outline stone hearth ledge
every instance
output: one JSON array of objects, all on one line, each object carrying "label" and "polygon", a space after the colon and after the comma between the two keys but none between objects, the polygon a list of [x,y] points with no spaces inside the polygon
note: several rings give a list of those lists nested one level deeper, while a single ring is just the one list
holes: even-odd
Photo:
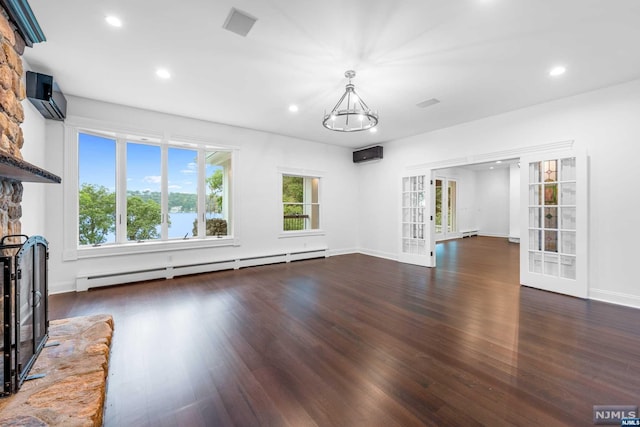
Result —
[{"label": "stone hearth ledge", "polygon": [[28,375],[47,374],[42,378],[24,382],[18,393],[6,398],[0,399],[0,426],[63,426],[67,427],[86,426],[102,426],[110,347],[113,331],[113,318],[109,315],[95,315],[50,321],[48,343],[58,342],[59,346],[44,347]]}]

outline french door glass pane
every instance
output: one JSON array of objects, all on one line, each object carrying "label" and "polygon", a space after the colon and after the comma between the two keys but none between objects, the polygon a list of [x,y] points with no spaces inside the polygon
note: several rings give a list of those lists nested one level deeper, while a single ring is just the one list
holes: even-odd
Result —
[{"label": "french door glass pane", "polygon": [[563,181],[575,181],[576,177],[576,158],[566,158],[561,160],[561,168],[560,179]]},{"label": "french door glass pane", "polygon": [[561,262],[560,267],[560,277],[568,279],[576,280],[576,258],[571,256],[561,256],[560,258]]},{"label": "french door glass pane", "polygon": [[541,251],[542,249],[542,230],[538,229],[530,229],[529,232],[529,249]]},{"label": "french door glass pane", "polygon": [[542,221],[541,208],[536,207],[534,208],[529,208],[529,227],[540,228],[542,228]]},{"label": "french door glass pane", "polygon": [[552,254],[544,254],[544,269],[543,273],[546,275],[555,276],[559,276],[559,259],[558,255]]},{"label": "french door glass pane", "polygon": [[186,238],[192,236],[197,236],[198,201],[197,198],[197,176],[198,171],[197,162],[197,150],[170,147],[168,150],[168,211],[169,215],[168,234],[168,238]]},{"label": "french door glass pane", "polygon": [[544,205],[558,205],[558,184],[544,184]]},{"label": "french door glass pane", "polygon": [[563,205],[576,205],[576,183],[562,183],[561,186],[561,201]]},{"label": "french door glass pane", "polygon": [[159,146],[127,142],[127,161],[126,165],[127,181],[127,227],[126,234],[129,241],[159,240],[161,235],[161,150]]},{"label": "french door glass pane", "polygon": [[534,206],[539,205],[541,205],[542,198],[541,196],[542,194],[542,190],[543,186],[539,184],[529,185],[529,204]]},{"label": "french door glass pane", "polygon": [[558,180],[557,169],[557,160],[546,160],[548,161],[544,161],[544,182],[555,182]]},{"label": "french door glass pane", "polygon": [[558,232],[555,230],[544,230],[544,250],[548,252],[558,252]]},{"label": "french door glass pane", "polygon": [[542,253],[538,252],[529,252],[529,271],[535,273],[542,273]]},{"label": "french door glass pane", "polygon": [[116,141],[112,139],[83,133],[79,133],[78,142],[79,214],[79,245],[95,245],[116,242],[115,232],[116,218],[116,199],[115,195],[116,183]]},{"label": "french door glass pane", "polygon": [[541,167],[541,162],[533,162],[535,163],[530,163],[529,168],[529,182],[532,183],[537,183],[542,182]]},{"label": "french door glass pane", "polygon": [[561,231],[561,252],[565,254],[571,254],[576,255],[576,235],[575,231]]},{"label": "french door glass pane", "polygon": [[551,208],[547,207],[543,209],[545,213],[544,216],[544,228],[551,229],[558,229],[558,216],[557,214],[558,208],[555,207]]},{"label": "french door glass pane", "polygon": [[576,230],[576,207],[563,207],[561,210],[561,223],[560,228],[566,230]]}]

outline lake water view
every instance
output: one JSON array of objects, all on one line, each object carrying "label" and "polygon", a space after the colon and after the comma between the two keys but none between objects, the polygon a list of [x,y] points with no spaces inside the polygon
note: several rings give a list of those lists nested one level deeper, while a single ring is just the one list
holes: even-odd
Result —
[{"label": "lake water view", "polygon": [[[168,231],[168,235],[169,239],[182,238],[186,237],[189,238],[193,237],[192,230],[193,232],[193,224],[196,219],[197,213],[193,212],[181,212],[179,213],[170,213],[169,216],[171,224]],[[115,243],[115,233],[109,233],[106,237],[105,243]],[[161,226],[156,227],[159,235],[161,232]],[[214,214],[213,217],[221,217],[221,214]]]}]

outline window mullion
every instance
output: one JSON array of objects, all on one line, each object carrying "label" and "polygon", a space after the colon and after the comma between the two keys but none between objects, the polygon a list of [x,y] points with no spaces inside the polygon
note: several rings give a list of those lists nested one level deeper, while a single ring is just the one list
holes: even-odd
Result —
[{"label": "window mullion", "polygon": [[199,148],[198,151],[197,163],[198,167],[197,184],[197,201],[198,205],[197,209],[198,215],[197,227],[198,231],[198,238],[206,238],[206,162],[206,156],[204,148]]},{"label": "window mullion", "polygon": [[127,145],[126,140],[119,138],[116,141],[116,243],[122,243],[126,242],[127,210],[127,178],[126,173],[127,167],[126,163],[127,155]]},{"label": "window mullion", "polygon": [[168,240],[168,166],[168,146],[164,144],[161,148],[161,236],[161,240]]}]

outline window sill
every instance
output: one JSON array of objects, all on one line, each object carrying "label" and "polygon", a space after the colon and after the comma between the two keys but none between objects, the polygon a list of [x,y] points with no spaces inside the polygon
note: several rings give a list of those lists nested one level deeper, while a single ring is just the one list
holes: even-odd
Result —
[{"label": "window sill", "polygon": [[122,244],[110,244],[102,246],[92,247],[83,247],[77,249],[77,259],[93,258],[100,257],[162,252],[199,249],[203,248],[233,246],[239,246],[239,241],[232,237],[226,237],[222,238],[194,239],[161,241],[146,241],[138,243],[137,242]]},{"label": "window sill", "polygon": [[322,230],[305,230],[303,231],[291,231],[281,232],[278,237],[279,238],[293,238],[297,237],[318,236],[324,236],[326,233]]}]

